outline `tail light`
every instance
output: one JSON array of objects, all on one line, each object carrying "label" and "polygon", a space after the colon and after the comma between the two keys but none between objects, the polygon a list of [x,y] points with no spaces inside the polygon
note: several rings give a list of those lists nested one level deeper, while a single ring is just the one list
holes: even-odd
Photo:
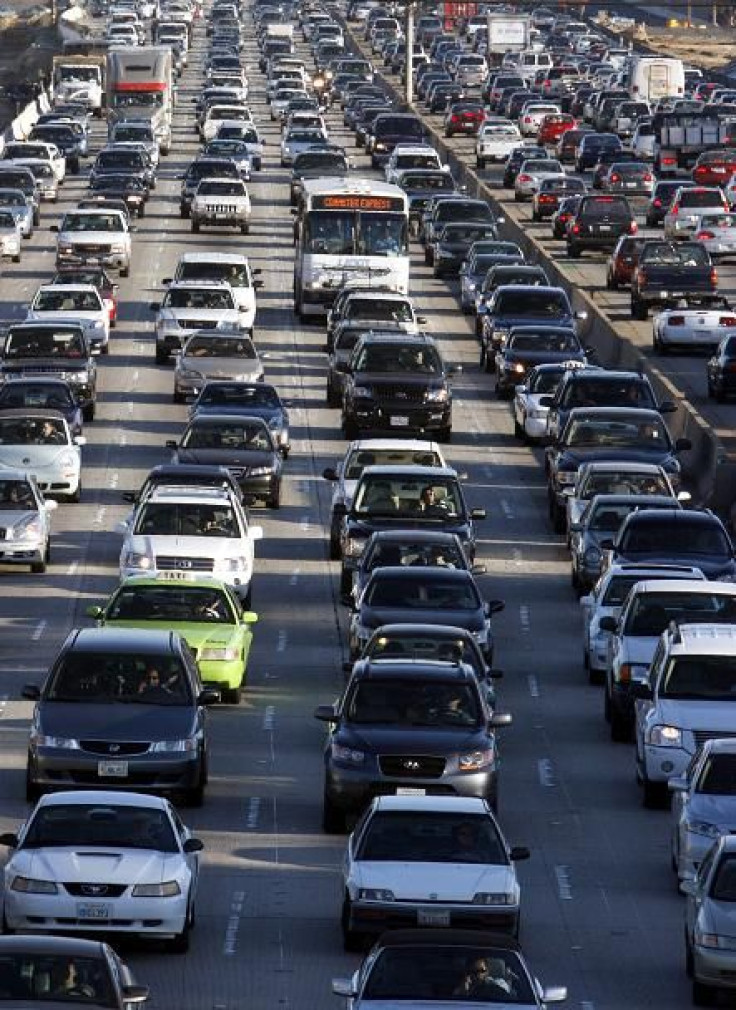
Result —
[{"label": "tail light", "polygon": [[579,234],[581,230],[580,225],[576,223],[570,229],[573,234]]},{"label": "tail light", "polygon": [[451,121],[454,122],[459,122],[461,118],[459,114],[453,114],[451,117]]},{"label": "tail light", "polygon": [[632,220],[629,225],[629,234],[636,234],[638,231],[638,226],[636,221]]},{"label": "tail light", "polygon": [[724,367],[724,371],[731,373],[736,372],[736,361],[728,361]]},{"label": "tail light", "polygon": [[552,194],[541,194],[539,197],[539,203],[550,203],[554,202],[555,198]]},{"label": "tail light", "polygon": [[525,173],[518,176],[518,182],[527,183],[532,181],[532,176]]},{"label": "tail light", "polygon": [[[618,678],[621,683],[630,683],[632,679],[632,664],[622,664],[619,669],[619,676]],[[636,88],[632,89],[636,91]]]},{"label": "tail light", "polygon": [[642,176],[643,181],[648,183],[653,181],[653,176],[649,173],[647,173]]},{"label": "tail light", "polygon": [[675,204],[673,204],[670,209],[670,214],[673,216],[677,216],[679,212],[679,206]]},{"label": "tail light", "polygon": [[551,82],[549,80],[545,80],[543,83],[543,87],[549,88],[551,86]]},{"label": "tail light", "polygon": [[610,176],[609,182],[613,183],[620,182],[621,180],[621,176],[617,173],[615,173]]},{"label": "tail light", "polygon": [[675,157],[667,156],[660,159],[662,165],[677,165],[677,160]]},{"label": "tail light", "polygon": [[639,268],[636,273],[636,277],[637,283],[641,286],[646,286],[647,280],[647,275],[645,269]]},{"label": "tail light", "polygon": [[659,198],[655,198],[653,201],[653,206],[658,208],[662,207],[662,200]]},{"label": "tail light", "polygon": [[712,266],[710,273],[710,283],[713,288],[717,287],[718,283],[718,273],[716,268]]},{"label": "tail light", "polygon": [[696,238],[698,240],[715,239],[715,234],[709,231],[701,231],[697,233]]},{"label": "tail light", "polygon": [[532,121],[532,117],[528,115],[527,114],[524,118],[524,122],[527,123],[531,123]]},{"label": "tail light", "polygon": [[685,326],[685,316],[671,316],[668,320],[668,326]]},{"label": "tail light", "polygon": [[736,317],[730,316],[724,316],[719,318],[719,325],[726,327],[736,327]]}]

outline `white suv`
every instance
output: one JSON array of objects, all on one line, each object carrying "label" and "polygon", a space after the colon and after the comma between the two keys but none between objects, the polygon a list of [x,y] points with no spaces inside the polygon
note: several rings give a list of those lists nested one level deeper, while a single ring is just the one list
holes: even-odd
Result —
[{"label": "white suv", "polygon": [[661,638],[650,669],[648,681],[635,686],[636,756],[637,779],[643,787],[644,806],[659,806],[668,796],[668,780],[684,774],[692,757],[706,740],[736,734],[736,623],[680,624],[673,623]]},{"label": "white suv", "polygon": [[216,578],[231,586],[248,610],[250,606],[255,541],[262,539],[263,531],[260,526],[250,526],[244,509],[230,489],[171,486],[162,486],[156,488],[140,502],[130,523],[123,521],[117,528],[125,537],[120,557],[120,578],[136,575],[155,577],[161,572],[181,572],[183,579],[198,573]]}]

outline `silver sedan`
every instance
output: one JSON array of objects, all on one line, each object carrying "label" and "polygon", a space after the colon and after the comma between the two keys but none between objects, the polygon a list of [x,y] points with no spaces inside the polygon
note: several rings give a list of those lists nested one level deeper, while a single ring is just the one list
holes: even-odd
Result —
[{"label": "silver sedan", "polygon": [[521,165],[514,186],[514,199],[519,203],[533,198],[543,180],[553,178],[566,178],[566,173],[562,165],[557,159],[549,158],[532,157],[526,159]]},{"label": "silver sedan", "polygon": [[297,155],[315,147],[324,146],[328,141],[327,135],[322,129],[296,127],[287,131],[281,143],[281,167],[288,167],[292,165]]},{"label": "silver sedan", "polygon": [[698,217],[694,229],[694,237],[705,246],[714,261],[736,255],[736,213],[710,212]]},{"label": "silver sedan", "polygon": [[261,382],[264,375],[263,365],[251,338],[241,333],[218,330],[211,331],[201,330],[190,336],[178,356],[175,368],[173,402],[179,403],[198,395],[206,383],[211,380],[229,380],[235,382]]}]

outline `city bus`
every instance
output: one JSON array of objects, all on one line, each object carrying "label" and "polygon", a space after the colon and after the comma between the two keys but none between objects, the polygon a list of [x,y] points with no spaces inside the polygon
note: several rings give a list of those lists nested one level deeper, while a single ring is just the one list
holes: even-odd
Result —
[{"label": "city bus", "polygon": [[399,187],[381,181],[348,177],[305,180],[295,222],[294,309],[299,318],[326,314],[338,290],[348,281],[355,280],[408,293],[409,267],[409,220],[408,197]]}]

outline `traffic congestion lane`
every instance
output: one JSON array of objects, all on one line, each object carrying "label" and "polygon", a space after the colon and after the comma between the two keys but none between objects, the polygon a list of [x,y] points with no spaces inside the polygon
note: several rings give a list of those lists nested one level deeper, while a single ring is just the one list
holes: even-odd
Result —
[{"label": "traffic congestion lane", "polygon": [[[162,1007],[211,1005],[310,1008],[329,1000],[330,976],[347,973],[358,961],[339,952],[339,867],[345,840],[320,834],[322,730],[311,718],[311,709],[340,690],[345,615],[335,600],[337,566],[324,560],[329,486],[319,478],[320,469],[343,451],[336,411],[323,408],[324,368],[322,328],[296,325],[290,303],[290,226],[285,179],[270,144],[269,163],[253,184],[256,223],[249,240],[203,232],[194,243],[184,224],[172,219],[159,266],[169,272],[182,248],[245,248],[265,273],[256,340],[273,351],[268,374],[297,404],[296,448],[287,465],[286,505],[278,515],[253,510],[267,535],[259,546],[254,603],[260,614],[244,706],[212,711],[212,780],[205,808],[183,813],[207,843],[198,925],[189,955],[178,959],[134,946],[125,953]],[[588,688],[579,660],[578,614],[562,542],[548,533],[540,455],[514,441],[507,409],[489,396],[487,378],[474,370],[477,348],[447,289],[415,257],[412,288],[450,360],[468,361],[469,369],[456,384],[456,437],[447,450],[450,461],[468,474],[468,498],[489,508],[489,521],[480,528],[480,556],[490,567],[481,585],[486,596],[504,596],[508,609],[496,620],[503,706],[514,712],[515,726],[504,737],[500,814],[509,839],[533,846],[533,859],[521,869],[525,890],[523,940],[536,971],[546,980],[571,984],[573,1001],[618,1008],[642,1001],[671,1006],[688,1006],[686,982],[679,969],[680,900],[672,893],[663,843],[666,818],[639,810],[629,748],[612,748],[605,738],[598,690]],[[139,372],[135,388],[127,392],[114,361],[102,363],[110,396],[135,405],[116,425],[127,441],[113,456],[127,458],[126,478],[141,479],[160,443],[147,420],[177,434],[186,412],[170,404],[171,370],[153,367],[148,322],[115,332],[114,341],[130,340]],[[23,810],[21,770],[30,705],[11,700],[3,717],[13,725],[13,741],[6,747],[0,788],[3,829]],[[123,296],[140,319],[156,279],[151,264],[142,260],[136,276],[122,286]],[[118,539],[107,533],[112,555],[97,579],[83,571],[79,591],[84,603],[115,583]],[[20,573],[0,582],[3,615],[8,596],[29,590]],[[611,977],[612,954],[632,967],[626,978]],[[74,507],[64,505],[58,514],[74,531],[80,522]],[[177,183],[169,179],[153,199],[168,195],[174,211]],[[94,445],[108,435],[95,423],[86,429]],[[626,842],[638,838],[642,849],[633,866]],[[12,699],[25,676],[9,671]],[[70,575],[50,574],[75,592]],[[137,405],[155,397],[145,417]],[[183,164],[188,146],[170,156]],[[196,150],[187,129],[181,139]],[[127,507],[112,505],[113,519]]]}]

